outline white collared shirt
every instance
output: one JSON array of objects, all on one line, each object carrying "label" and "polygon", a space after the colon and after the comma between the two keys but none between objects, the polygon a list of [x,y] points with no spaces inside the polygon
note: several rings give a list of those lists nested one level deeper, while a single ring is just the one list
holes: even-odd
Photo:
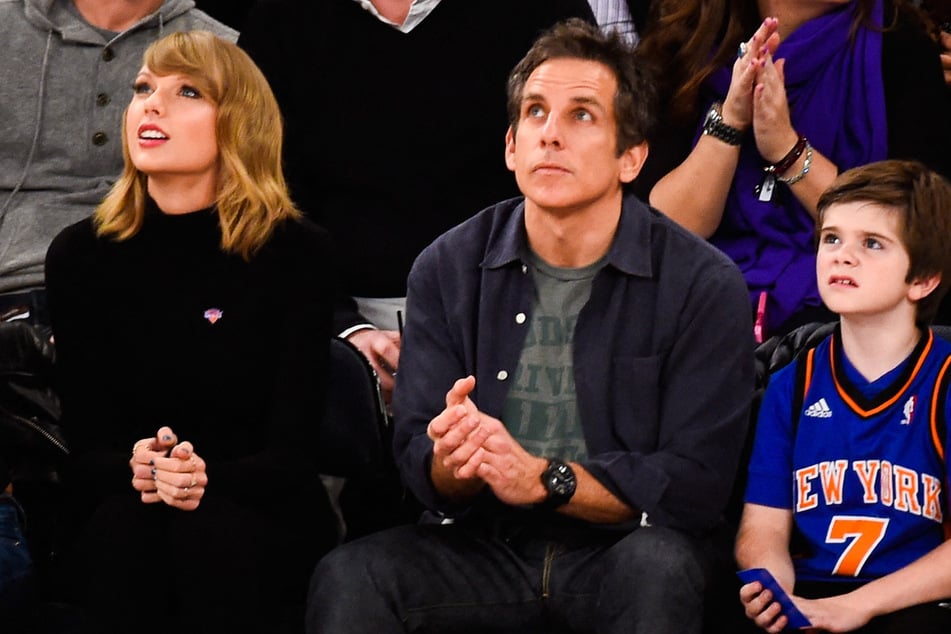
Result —
[{"label": "white collared shirt", "polygon": [[439,4],[441,0],[413,0],[408,14],[403,24],[398,24],[381,15],[371,0],[354,0],[362,7],[383,22],[394,27],[404,33],[408,33],[425,19],[435,8]]},{"label": "white collared shirt", "polygon": [[588,0],[598,24],[602,31],[606,32],[617,31],[632,45],[637,45],[639,37],[626,0]]}]

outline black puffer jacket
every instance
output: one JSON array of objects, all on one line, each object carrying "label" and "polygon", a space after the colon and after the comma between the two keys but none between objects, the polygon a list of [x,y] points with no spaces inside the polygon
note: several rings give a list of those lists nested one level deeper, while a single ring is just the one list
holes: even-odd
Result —
[{"label": "black puffer jacket", "polygon": [[21,321],[0,323],[0,491],[11,481],[32,480],[48,481],[55,479],[58,465],[70,453],[59,427],[60,416],[59,400],[53,387],[53,365],[55,361],[55,351],[48,329],[37,327]]}]

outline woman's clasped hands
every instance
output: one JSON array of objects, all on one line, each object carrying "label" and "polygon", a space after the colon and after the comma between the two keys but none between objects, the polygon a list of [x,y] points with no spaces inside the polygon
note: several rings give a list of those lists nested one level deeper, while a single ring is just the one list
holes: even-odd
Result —
[{"label": "woman's clasped hands", "polygon": [[168,505],[183,510],[194,510],[198,507],[205,492],[208,481],[205,461],[195,453],[192,444],[186,440],[180,443],[171,428],[164,426],[159,429],[156,436],[139,440],[133,445],[132,456],[129,462],[132,472],[132,487],[140,493],[142,503],[163,502]]},{"label": "woman's clasped hands", "polygon": [[774,60],[773,56],[780,43],[777,18],[767,17],[749,40],[741,45],[733,69],[730,86],[722,107],[724,122],[741,130],[752,128],[758,151],[767,162],[773,163],[779,161],[796,143],[798,136],[791,123],[784,78],[784,59]]}]

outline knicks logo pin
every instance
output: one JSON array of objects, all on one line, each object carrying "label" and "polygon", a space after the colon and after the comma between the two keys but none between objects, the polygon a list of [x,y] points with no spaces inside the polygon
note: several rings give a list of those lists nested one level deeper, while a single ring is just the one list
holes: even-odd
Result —
[{"label": "knicks logo pin", "polygon": [[223,311],[219,309],[215,308],[210,308],[205,310],[203,316],[209,323],[214,324],[223,317]]}]

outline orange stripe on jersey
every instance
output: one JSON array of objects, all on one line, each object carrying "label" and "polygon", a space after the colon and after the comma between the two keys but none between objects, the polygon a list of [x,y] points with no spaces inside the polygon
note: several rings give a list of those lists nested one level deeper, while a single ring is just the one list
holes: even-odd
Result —
[{"label": "orange stripe on jersey", "polygon": [[900,399],[916,377],[929,353],[933,343],[934,334],[927,329],[928,340],[905,384],[897,391],[893,397],[869,410],[863,409],[849,396],[838,380],[835,367],[834,346],[829,345],[829,353],[833,379],[837,391],[840,396],[855,413],[865,418],[875,415],[888,408]]},{"label": "orange stripe on jersey", "polygon": [[940,387],[945,374],[951,362],[951,355],[944,362],[937,376],[932,396],[932,401],[930,417],[930,428],[933,444],[939,457],[944,461],[944,447],[942,441],[942,436],[939,431],[939,424],[943,421],[943,417],[938,417],[938,408],[943,404]]},{"label": "orange stripe on jersey", "polygon": [[805,371],[803,393],[803,401],[805,398],[808,393],[810,387],[814,364],[815,348],[810,348],[807,353],[805,360]]}]

